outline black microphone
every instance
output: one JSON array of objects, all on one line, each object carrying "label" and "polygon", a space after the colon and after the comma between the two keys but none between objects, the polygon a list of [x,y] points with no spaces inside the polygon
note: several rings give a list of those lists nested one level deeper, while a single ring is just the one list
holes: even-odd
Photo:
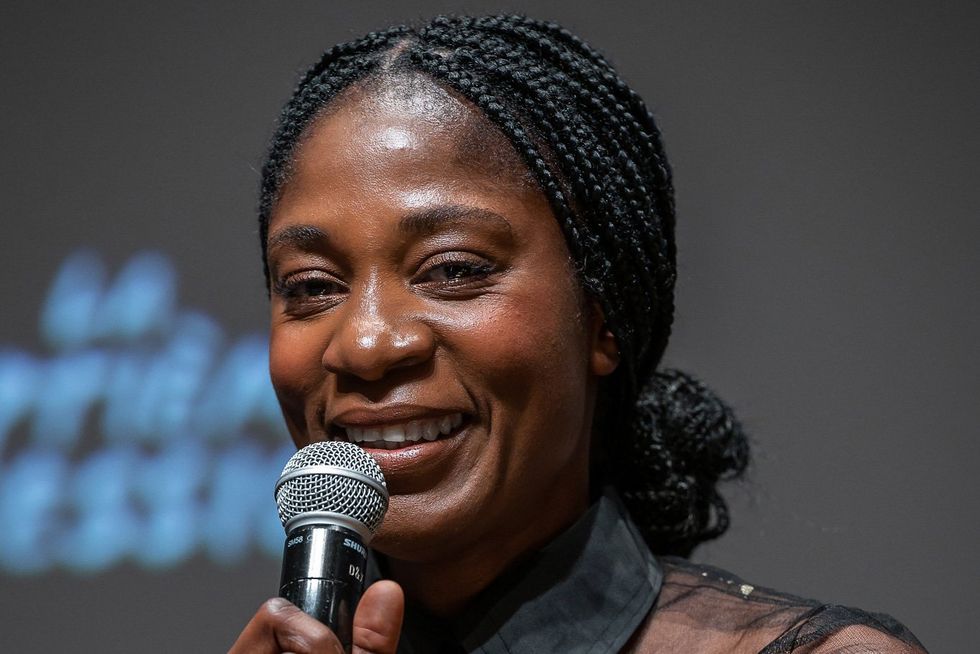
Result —
[{"label": "black microphone", "polygon": [[367,560],[367,545],[381,523],[388,506],[388,494],[384,478],[375,460],[354,443],[330,441],[313,443],[299,450],[289,459],[276,485],[275,495],[280,518],[286,531],[279,595],[331,628],[347,652],[351,652],[353,616],[363,591]]}]

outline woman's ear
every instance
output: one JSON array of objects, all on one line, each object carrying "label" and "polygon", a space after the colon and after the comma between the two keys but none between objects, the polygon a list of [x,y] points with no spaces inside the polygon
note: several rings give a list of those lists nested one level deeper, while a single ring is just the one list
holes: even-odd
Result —
[{"label": "woman's ear", "polygon": [[589,300],[590,310],[589,326],[590,346],[590,372],[601,377],[611,374],[618,366],[620,359],[619,349],[615,337],[607,326],[603,312],[597,301]]}]

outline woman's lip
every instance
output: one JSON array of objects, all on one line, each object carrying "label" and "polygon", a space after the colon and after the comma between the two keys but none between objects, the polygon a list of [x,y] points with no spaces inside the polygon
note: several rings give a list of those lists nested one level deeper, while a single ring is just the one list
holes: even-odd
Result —
[{"label": "woman's lip", "polygon": [[465,421],[460,427],[448,436],[432,441],[417,441],[395,449],[390,449],[367,447],[368,443],[358,444],[375,459],[382,471],[391,494],[406,494],[423,490],[437,483],[448,470],[445,466],[450,463],[454,452],[464,444],[472,425]]},{"label": "woman's lip", "polygon": [[385,407],[373,408],[356,408],[340,412],[327,422],[339,427],[382,428],[389,425],[410,422],[414,420],[430,420],[457,413],[468,415],[467,411],[454,408],[437,408],[412,405],[390,405]]}]

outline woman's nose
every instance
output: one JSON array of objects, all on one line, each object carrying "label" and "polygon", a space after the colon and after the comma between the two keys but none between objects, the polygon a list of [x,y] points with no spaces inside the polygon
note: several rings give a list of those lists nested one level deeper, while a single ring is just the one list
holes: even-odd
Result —
[{"label": "woman's nose", "polygon": [[407,309],[401,298],[385,297],[379,288],[348,298],[346,309],[338,317],[338,326],[323,353],[322,364],[326,370],[338,375],[352,375],[367,381],[379,380],[392,370],[409,367],[428,361],[434,353],[435,339],[430,327]]}]

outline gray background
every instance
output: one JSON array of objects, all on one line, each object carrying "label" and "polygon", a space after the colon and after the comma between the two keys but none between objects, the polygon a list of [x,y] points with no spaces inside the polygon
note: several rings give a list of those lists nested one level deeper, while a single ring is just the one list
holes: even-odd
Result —
[{"label": "gray background", "polygon": [[[443,11],[515,9],[557,19],[604,51],[658,114],[676,174],[681,262],[678,320],[667,362],[698,373],[733,403],[755,438],[755,460],[748,482],[731,489],[735,524],[727,537],[698,551],[694,558],[731,569],[751,581],[804,595],[891,613],[909,625],[933,652],[971,651],[965,628],[977,605],[978,430],[977,261],[978,64],[977,13],[972,3],[589,3],[410,2],[391,7],[370,3],[5,3],[2,13],[2,176],[4,227],[0,273],[5,308],[0,333],[4,342],[36,346],[36,316],[49,279],[63,257],[88,244],[115,265],[148,246],[178,260],[181,303],[207,309],[238,333],[262,329],[266,313],[254,224],[256,169],[274,117],[302,69],[328,45],[370,29]],[[201,560],[158,574],[125,567],[97,576],[0,577],[0,628],[4,651],[223,651],[277,580],[278,562],[257,557],[247,565],[224,569]]]}]

